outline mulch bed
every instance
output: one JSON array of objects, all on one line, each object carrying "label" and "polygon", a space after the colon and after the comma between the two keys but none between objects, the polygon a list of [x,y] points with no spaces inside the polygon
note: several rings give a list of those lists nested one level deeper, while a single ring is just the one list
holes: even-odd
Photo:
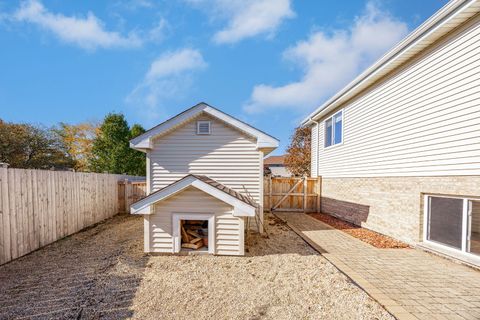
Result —
[{"label": "mulch bed", "polygon": [[408,248],[409,246],[402,242],[389,237],[353,224],[334,217],[330,215],[321,213],[311,213],[310,216],[346,233],[354,237],[375,247],[380,248]]}]

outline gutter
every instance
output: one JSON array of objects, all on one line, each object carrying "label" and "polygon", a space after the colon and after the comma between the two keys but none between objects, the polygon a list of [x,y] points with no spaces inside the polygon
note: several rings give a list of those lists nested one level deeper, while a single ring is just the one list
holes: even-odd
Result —
[{"label": "gutter", "polygon": [[448,3],[435,14],[427,20],[412,32],[396,46],[384,55],[375,63],[346,86],[336,94],[319,107],[300,123],[306,125],[326,111],[331,107],[341,103],[343,98],[348,94],[350,94],[356,90],[367,79],[374,76],[378,71],[397,59],[402,56],[405,51],[414,46],[445,21],[444,21],[449,15],[457,13],[468,7],[472,4],[477,2],[479,0],[453,0]]}]

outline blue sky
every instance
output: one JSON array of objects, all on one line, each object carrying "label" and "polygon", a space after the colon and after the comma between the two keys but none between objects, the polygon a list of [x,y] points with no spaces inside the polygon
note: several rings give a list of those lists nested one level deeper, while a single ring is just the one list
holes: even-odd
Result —
[{"label": "blue sky", "polygon": [[311,0],[183,0],[173,1],[134,0],[86,1],[62,0],[0,1],[0,118],[9,121],[53,125],[59,122],[77,123],[87,120],[100,120],[110,111],[123,112],[131,124],[139,123],[148,128],[202,100],[279,138],[282,146],[275,154],[282,153],[294,128],[306,114],[312,111],[446,3],[446,0],[323,1]]}]

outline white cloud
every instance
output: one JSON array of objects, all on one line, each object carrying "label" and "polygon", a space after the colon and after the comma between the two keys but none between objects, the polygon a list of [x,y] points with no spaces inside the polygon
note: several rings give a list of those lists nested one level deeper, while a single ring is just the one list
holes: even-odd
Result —
[{"label": "white cloud", "polygon": [[189,91],[192,85],[194,72],[204,69],[208,66],[202,55],[198,50],[188,48],[177,51],[168,52],[160,56],[152,62],[141,83],[135,87],[132,91],[126,98],[127,103],[135,108],[149,120],[155,120],[164,115],[166,104],[167,102],[183,96]]},{"label": "white cloud", "polygon": [[330,33],[321,31],[313,33],[307,40],[298,43],[284,52],[284,58],[301,67],[303,71],[302,80],[277,87],[265,84],[261,84],[254,87],[250,100],[243,108],[247,113],[259,113],[271,109],[288,109],[304,111],[309,110],[317,106],[349,82],[365,68],[372,63],[407,34],[408,28],[406,24],[393,17],[387,12],[381,10],[371,1],[367,6],[364,14],[356,18],[352,26],[346,30],[336,30]]},{"label": "white cloud", "polygon": [[269,36],[273,35],[284,20],[296,16],[291,7],[290,0],[216,0],[212,1],[198,0],[187,0],[188,3],[198,6],[204,7],[209,14],[213,14],[214,18],[219,19],[228,20],[227,26],[213,35],[213,41],[220,44],[229,43],[235,43],[247,38],[253,37],[262,34]]},{"label": "white cloud", "polygon": [[193,49],[185,49],[175,52],[169,52],[161,56],[154,61],[146,75],[146,81],[154,81],[157,79],[179,74],[192,70],[204,68],[206,64],[200,52]]},{"label": "white cloud", "polygon": [[39,0],[32,0],[23,2],[18,10],[13,14],[12,18],[17,21],[28,22],[39,26],[53,33],[60,39],[65,42],[76,45],[87,50],[92,50],[98,48],[123,47],[137,47],[142,45],[142,41],[137,35],[132,33],[127,36],[123,36],[117,32],[106,31],[103,22],[96,17],[93,13],[89,12],[86,17],[71,17],[60,14],[50,13]]}]

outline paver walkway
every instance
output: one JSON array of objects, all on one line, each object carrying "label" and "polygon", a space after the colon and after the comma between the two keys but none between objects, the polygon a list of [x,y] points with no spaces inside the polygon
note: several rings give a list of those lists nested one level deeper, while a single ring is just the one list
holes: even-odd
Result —
[{"label": "paver walkway", "polygon": [[289,226],[320,252],[338,268],[347,275],[395,316],[400,319],[480,319],[480,272],[473,269],[416,249],[378,249],[303,213],[279,213],[275,214],[287,222]]}]

